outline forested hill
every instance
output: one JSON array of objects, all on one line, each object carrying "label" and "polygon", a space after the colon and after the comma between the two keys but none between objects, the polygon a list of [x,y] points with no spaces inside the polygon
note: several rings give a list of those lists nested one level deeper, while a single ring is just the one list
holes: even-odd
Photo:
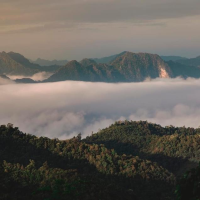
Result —
[{"label": "forested hill", "polygon": [[[157,200],[178,199],[183,193],[181,189],[189,183],[184,179],[177,182],[179,174],[192,167],[196,167],[199,160],[199,154],[200,130],[190,128],[162,127],[158,125],[145,122],[117,122],[109,127],[81,141],[81,135],[68,140],[51,139],[44,137],[37,137],[33,135],[23,133],[17,128],[13,128],[11,124],[0,126],[0,181],[1,195],[0,199],[87,199],[125,199],[148,200]],[[198,181],[198,175],[194,180],[189,176],[191,183]],[[190,190],[192,191],[194,185],[190,184]],[[187,200],[193,199],[191,194]],[[178,182],[179,187],[175,187]],[[176,195],[173,193],[176,189]],[[185,200],[183,197],[179,200]]]}]

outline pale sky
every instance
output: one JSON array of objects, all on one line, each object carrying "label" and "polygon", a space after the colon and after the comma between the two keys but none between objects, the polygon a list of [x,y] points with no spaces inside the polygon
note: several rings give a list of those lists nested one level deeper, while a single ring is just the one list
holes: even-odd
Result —
[{"label": "pale sky", "polygon": [[100,57],[107,56],[124,51],[156,53],[160,55],[178,55],[190,57],[194,57],[200,55],[200,0],[33,0],[0,0],[0,51],[13,51],[18,52],[31,59],[41,58],[50,59],[65,59],[70,60],[75,59],[79,60],[86,57]]}]

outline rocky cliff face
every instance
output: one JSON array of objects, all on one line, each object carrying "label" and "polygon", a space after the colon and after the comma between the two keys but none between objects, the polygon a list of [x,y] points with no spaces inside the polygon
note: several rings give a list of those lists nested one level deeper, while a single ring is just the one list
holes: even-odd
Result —
[{"label": "rocky cliff face", "polygon": [[110,64],[99,64],[94,61],[90,59],[84,59],[79,63],[76,61],[72,61],[58,70],[55,74],[46,81],[56,81],[71,80],[90,81],[113,82],[134,82],[143,81],[147,78],[167,78],[172,77],[172,73],[168,64],[163,61],[158,55],[143,53],[136,54],[130,52],[126,52],[121,54],[114,59]]},{"label": "rocky cliff face", "polygon": [[119,69],[119,70],[124,76],[126,80],[131,81],[142,81],[146,79],[147,77],[152,78],[159,78],[157,77],[164,78],[168,78],[173,76],[170,68],[167,63],[164,62],[158,55],[154,54],[140,53],[136,54],[131,52],[126,52],[126,53],[116,58],[110,65],[114,66]]}]

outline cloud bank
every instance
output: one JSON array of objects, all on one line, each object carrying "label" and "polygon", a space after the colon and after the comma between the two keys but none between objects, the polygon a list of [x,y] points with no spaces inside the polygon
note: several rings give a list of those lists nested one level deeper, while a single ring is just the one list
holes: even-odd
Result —
[{"label": "cloud bank", "polygon": [[11,80],[0,77],[0,86],[3,85],[13,84],[15,83]]},{"label": "cloud bank", "polygon": [[117,120],[145,120],[163,125],[168,125],[198,127],[200,124],[200,80],[189,79],[185,81],[181,79],[158,79],[139,83],[124,83],[116,84],[100,83],[78,82],[69,81],[56,83],[0,85],[0,124],[12,123],[23,131],[40,136],[47,136],[51,138],[60,138],[62,139],[69,138],[81,132],[84,137],[90,134],[108,126]]},{"label": "cloud bank", "polygon": [[8,77],[12,80],[20,79],[25,78],[29,78],[36,81],[42,81],[50,77],[53,73],[47,72],[39,72],[37,73],[32,76],[23,76],[11,75],[7,75],[7,77]]}]

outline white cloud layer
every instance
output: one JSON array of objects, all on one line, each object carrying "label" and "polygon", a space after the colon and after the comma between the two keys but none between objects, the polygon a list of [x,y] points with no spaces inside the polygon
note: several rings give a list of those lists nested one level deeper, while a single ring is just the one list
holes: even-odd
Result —
[{"label": "white cloud layer", "polygon": [[37,73],[32,76],[23,76],[17,75],[19,76],[15,75],[7,75],[7,77],[8,77],[12,80],[20,79],[25,78],[29,78],[36,81],[42,81],[50,77],[53,73],[47,72],[39,72]]},{"label": "white cloud layer", "polygon": [[81,132],[83,136],[86,136],[108,126],[115,121],[120,119],[137,120],[146,120],[164,125],[168,125],[198,127],[200,124],[200,80],[189,79],[185,81],[181,79],[157,79],[140,83],[124,83],[116,84],[98,83],[76,82],[71,81],[54,83],[32,84],[22,84],[0,85],[0,124],[12,123],[22,131],[41,136],[47,136],[53,138],[59,138],[63,139],[71,137]]},{"label": "white cloud layer", "polygon": [[13,84],[15,83],[11,80],[3,78],[0,77],[0,86],[3,85]]}]

